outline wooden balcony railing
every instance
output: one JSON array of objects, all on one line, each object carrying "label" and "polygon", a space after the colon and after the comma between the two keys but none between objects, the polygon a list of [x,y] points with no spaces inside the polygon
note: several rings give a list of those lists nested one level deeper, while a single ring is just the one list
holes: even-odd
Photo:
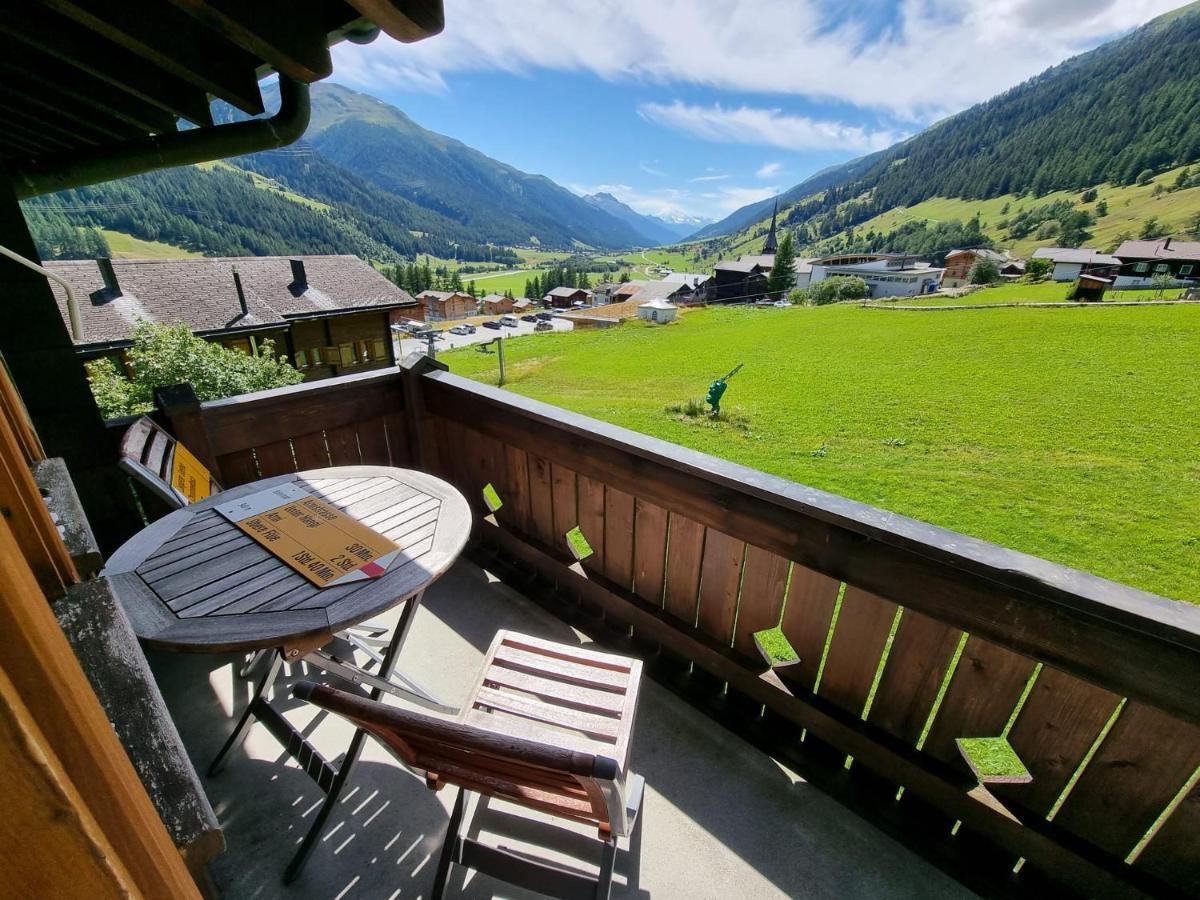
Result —
[{"label": "wooden balcony railing", "polygon": [[[525,579],[519,586],[569,617],[589,621],[592,635],[647,657],[665,681],[729,719],[743,734],[798,762],[802,771],[906,840],[921,845],[979,886],[1005,890],[1069,889],[1092,896],[1194,894],[1200,881],[1200,610],[457,377],[422,358],[398,372],[370,373],[203,404],[179,403],[166,410],[178,437],[209,462],[227,485],[296,469],[360,462],[419,466],[456,483],[477,507],[475,547],[500,569]],[[978,788],[956,752],[955,738],[1006,734],[1034,777],[1030,784]],[[802,660],[793,668],[766,672],[749,636],[778,622]],[[579,564],[571,557],[564,535],[578,525],[595,552]],[[504,503],[492,517],[481,496],[489,483]]]}]

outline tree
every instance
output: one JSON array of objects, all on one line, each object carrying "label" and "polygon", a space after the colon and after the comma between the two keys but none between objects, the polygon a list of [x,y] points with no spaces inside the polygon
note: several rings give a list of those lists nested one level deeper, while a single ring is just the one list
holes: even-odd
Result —
[{"label": "tree", "polygon": [[1151,283],[1152,287],[1155,291],[1155,296],[1161,298],[1164,294],[1173,284],[1173,278],[1171,274],[1164,272],[1154,274],[1151,279]]},{"label": "tree", "polygon": [[1139,238],[1145,240],[1152,240],[1163,236],[1168,232],[1156,218],[1152,216],[1145,220],[1139,233]]},{"label": "tree", "polygon": [[808,289],[809,300],[814,305],[818,306],[846,300],[862,299],[870,296],[870,287],[863,278],[856,276],[833,276],[818,281]]},{"label": "tree", "polygon": [[1031,258],[1026,261],[1025,275],[1032,281],[1037,281],[1049,276],[1053,269],[1054,265],[1052,260],[1044,258]]},{"label": "tree", "polygon": [[1154,177],[1155,173],[1150,169],[1144,169],[1136,176],[1135,183],[1140,186],[1143,186],[1149,183]]},{"label": "tree", "polygon": [[1085,204],[1095,202],[1097,198],[1097,193],[1095,189],[1088,189],[1083,192],[1080,198],[1080,202]]},{"label": "tree", "polygon": [[1095,214],[1097,218],[1102,218],[1108,215],[1109,211],[1107,201],[1102,199],[1096,204]]},{"label": "tree", "polygon": [[975,285],[983,285],[992,284],[1000,281],[1000,273],[998,265],[992,260],[980,258],[972,265],[968,275],[968,283]]},{"label": "tree", "polygon": [[477,293],[476,282],[473,278],[467,285],[467,292],[470,296],[474,297],[478,296]]},{"label": "tree", "polygon": [[1188,228],[1188,233],[1192,236],[1200,240],[1200,211],[1191,218]]},{"label": "tree", "polygon": [[299,383],[304,377],[282,356],[275,358],[273,342],[269,339],[259,342],[257,355],[248,355],[193,336],[186,325],[170,326],[142,322],[135,327],[128,359],[134,373],[132,380],[126,379],[112,359],[103,359],[89,365],[89,374],[93,393],[104,418],[138,414],[152,409],[154,389],[189,382],[200,400],[210,400]]},{"label": "tree", "polygon": [[795,256],[793,238],[791,233],[787,232],[778,244],[772,268],[769,273],[767,286],[768,294],[777,299],[789,290],[795,285]]}]

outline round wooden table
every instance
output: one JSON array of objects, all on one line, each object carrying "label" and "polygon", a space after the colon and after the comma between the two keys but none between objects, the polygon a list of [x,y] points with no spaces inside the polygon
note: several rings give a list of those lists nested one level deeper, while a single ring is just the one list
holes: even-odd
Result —
[{"label": "round wooden table", "polygon": [[[272,651],[272,660],[235,728],[210,767],[210,777],[216,774],[256,720],[261,722],[326,794],[326,799],[286,871],[284,878],[291,881],[300,871],[359,756],[366,732],[357,730],[339,767],[330,763],[267,701],[283,662],[303,660],[361,688],[370,687],[373,700],[388,693],[438,711],[454,711],[394,667],[425,589],[453,564],[470,536],[471,514],[466,500],[452,485],[425,473],[388,467],[354,466],[315,470],[271,478],[236,487],[169,514],[132,537],[110,559],[104,571],[140,639],[148,645],[169,650],[195,652]],[[216,511],[214,506],[292,482],[396,542],[402,552],[381,577],[320,589]],[[360,636],[346,630],[404,602],[400,620],[385,640],[386,627],[372,625]],[[371,658],[365,669],[354,660],[359,650]]]}]

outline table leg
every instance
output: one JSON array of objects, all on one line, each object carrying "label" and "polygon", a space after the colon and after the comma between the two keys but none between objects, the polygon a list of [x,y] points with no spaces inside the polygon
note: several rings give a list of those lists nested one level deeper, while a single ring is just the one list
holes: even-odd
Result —
[{"label": "table leg", "polygon": [[266,703],[265,697],[273,685],[279,673],[283,660],[282,655],[276,651],[269,651],[272,655],[272,661],[267,671],[259,683],[258,687],[242,715],[237,725],[209,767],[207,775],[211,777],[219,773],[230,751],[240,745],[245,738],[256,714],[256,707],[259,702]]},{"label": "table leg", "polygon": [[[319,837],[361,753],[366,734],[361,728],[356,730],[349,747],[317,815],[283,875],[284,882],[289,883],[299,876],[315,843]],[[385,682],[390,679],[395,669],[398,656],[414,620],[416,611],[423,596],[423,591],[408,600],[386,652],[378,674]],[[378,700],[385,693],[377,687],[371,691],[371,699]]]}]

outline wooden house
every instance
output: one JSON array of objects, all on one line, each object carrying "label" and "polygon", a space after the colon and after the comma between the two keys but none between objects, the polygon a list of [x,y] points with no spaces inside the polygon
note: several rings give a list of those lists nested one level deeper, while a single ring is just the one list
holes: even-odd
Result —
[{"label": "wooden house", "polygon": [[461,292],[428,290],[418,294],[416,299],[424,309],[424,319],[431,322],[465,318],[477,314],[478,306],[476,299],[471,295]]},{"label": "wooden house", "polygon": [[1158,240],[1134,240],[1123,242],[1114,254],[1121,264],[1113,285],[1115,289],[1148,288],[1153,286],[1155,276],[1169,275],[1174,286],[1191,286],[1200,282],[1200,242],[1177,241],[1170,237]]},{"label": "wooden house", "polygon": [[591,291],[581,288],[557,287],[548,292],[544,299],[548,306],[558,309],[570,309],[577,303],[590,304],[592,295]]},{"label": "wooden house", "polygon": [[498,315],[511,313],[514,309],[514,303],[513,299],[501,294],[488,294],[480,302],[480,312],[487,315]]},{"label": "wooden house", "polygon": [[[390,325],[395,317],[411,316],[418,308],[417,300],[355,255],[324,256],[117,260],[110,259],[50,261],[45,267],[69,283],[75,294],[91,300],[78,306],[84,334],[74,342],[77,353],[85,359],[111,357],[123,360],[139,321],[187,326],[194,334],[240,352],[257,354],[269,339],[275,356],[285,355],[310,380],[395,365]],[[65,291],[56,283],[53,288],[64,322],[70,321]]]},{"label": "wooden house", "polygon": [[941,282],[941,287],[946,288],[962,287],[968,284],[971,271],[977,262],[988,261],[995,263],[1001,277],[1015,277],[1024,273],[1024,265],[1022,261],[1013,258],[1006,253],[986,248],[966,248],[953,250],[946,254]]}]

